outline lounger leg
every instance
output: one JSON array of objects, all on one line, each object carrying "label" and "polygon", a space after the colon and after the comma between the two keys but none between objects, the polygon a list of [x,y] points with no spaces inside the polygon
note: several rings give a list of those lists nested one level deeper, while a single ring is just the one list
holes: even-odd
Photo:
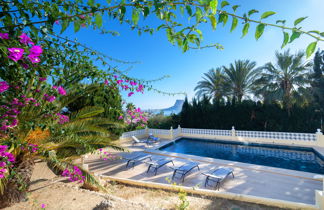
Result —
[{"label": "lounger leg", "polygon": [[152,165],[149,165],[147,172],[148,173]]},{"label": "lounger leg", "polygon": [[185,174],[182,174],[182,184],[184,182]]},{"label": "lounger leg", "polygon": [[219,192],[220,186],[220,182],[218,180],[216,181],[215,190],[217,189]]},{"label": "lounger leg", "polygon": [[173,180],[175,176],[177,170],[174,170],[173,174],[172,179]]},{"label": "lounger leg", "polygon": [[128,167],[130,160],[128,160],[126,165],[126,169]]},{"label": "lounger leg", "polygon": [[156,166],[155,171],[155,177],[157,174],[158,166],[157,168]]},{"label": "lounger leg", "polygon": [[199,165],[197,165],[198,170],[200,171]]},{"label": "lounger leg", "polygon": [[205,182],[205,187],[207,187],[207,183],[209,178],[207,175]]},{"label": "lounger leg", "polygon": [[234,175],[232,171],[232,175],[234,179]]}]

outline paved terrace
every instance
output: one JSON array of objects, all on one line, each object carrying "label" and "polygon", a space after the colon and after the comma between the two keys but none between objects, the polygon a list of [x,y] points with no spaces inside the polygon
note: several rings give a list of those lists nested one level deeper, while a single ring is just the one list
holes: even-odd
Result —
[{"label": "paved terrace", "polygon": [[[199,157],[195,156],[172,153],[168,153],[152,150],[161,145],[156,145],[152,148],[146,147],[144,143],[133,146],[128,141],[121,144],[132,152],[113,152],[117,155],[127,158],[134,157],[142,153],[148,152],[152,155],[152,159],[156,160],[167,157],[164,155],[171,155],[175,165],[179,166],[190,160],[201,163],[199,172],[195,167],[185,178],[184,186],[206,189],[204,186],[205,176],[200,173],[209,171],[213,168],[225,165],[234,168],[234,180],[231,175],[222,183],[220,191],[269,198],[315,205],[315,190],[323,190],[322,181],[314,179],[315,174],[289,170],[229,161],[217,159]],[[172,166],[172,163],[159,169],[155,177],[153,172],[146,174],[148,166],[145,162],[137,165],[133,168],[126,169],[126,159],[108,160],[104,160],[98,155],[91,155],[84,162],[89,165],[90,171],[100,175],[144,181],[159,183],[168,184],[167,178],[171,178],[173,171],[169,166]],[[160,144],[165,144],[168,140],[162,140]],[[212,187],[207,187],[207,189],[214,190]],[[175,181],[180,183],[179,179]]]}]

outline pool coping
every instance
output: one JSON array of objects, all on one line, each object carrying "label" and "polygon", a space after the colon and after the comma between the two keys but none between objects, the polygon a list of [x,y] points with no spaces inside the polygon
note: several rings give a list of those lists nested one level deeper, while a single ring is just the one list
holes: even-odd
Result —
[{"label": "pool coping", "polygon": [[[176,153],[164,151],[159,150],[159,148],[178,140],[184,137],[178,137],[173,140],[166,142],[152,148],[145,149],[143,152],[151,154],[154,154],[169,157],[177,158],[192,161],[205,162],[203,163],[215,164],[221,166],[226,166],[234,168],[239,168],[264,172],[281,175],[285,176],[289,176],[297,178],[319,181],[323,182],[324,175],[308,172],[294,170],[267,166],[248,163],[219,159],[199,156],[180,153]],[[306,147],[311,148],[321,155],[323,156],[324,148],[320,148],[302,145],[295,145],[292,147]],[[288,146],[286,145],[274,144],[281,146]],[[322,149],[322,151],[318,151],[318,149]],[[216,141],[219,139],[213,139]],[[231,142],[237,142],[236,140]],[[251,143],[253,142],[248,142]]]},{"label": "pool coping", "polygon": [[265,205],[275,207],[295,209],[316,210],[320,209],[316,205],[302,203],[283,200],[255,196],[251,195],[247,195],[228,192],[224,192],[206,189],[197,188],[182,186],[175,186],[168,184],[159,183],[147,181],[142,181],[116,177],[112,176],[99,175],[100,178],[104,180],[113,181],[124,184],[143,187],[150,188],[158,189],[167,190],[175,192],[178,192],[180,188],[186,192],[191,193],[195,195],[199,195],[213,197],[220,197],[220,198],[236,200],[240,201],[253,203]]}]

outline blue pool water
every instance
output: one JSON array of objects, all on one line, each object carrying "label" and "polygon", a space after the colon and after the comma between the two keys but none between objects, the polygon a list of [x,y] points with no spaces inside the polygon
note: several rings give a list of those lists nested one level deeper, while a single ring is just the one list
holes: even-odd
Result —
[{"label": "blue pool water", "polygon": [[253,143],[245,144],[238,142],[232,142],[217,140],[209,140],[185,138],[180,139],[163,146],[159,150],[170,152],[187,154],[220,159],[254,164],[275,167],[295,170],[309,172],[313,173],[324,174],[324,159],[318,152],[311,148],[301,147],[283,146],[260,144]]}]

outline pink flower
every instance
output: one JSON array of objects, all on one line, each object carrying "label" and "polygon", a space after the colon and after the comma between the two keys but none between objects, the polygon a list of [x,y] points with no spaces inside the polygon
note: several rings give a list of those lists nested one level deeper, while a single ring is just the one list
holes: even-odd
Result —
[{"label": "pink flower", "polygon": [[53,102],[56,98],[55,96],[49,96],[44,99],[49,102]]},{"label": "pink flower", "polygon": [[119,116],[118,118],[119,120],[123,119],[123,116]]},{"label": "pink flower", "polygon": [[43,51],[41,46],[32,46],[30,50],[30,55],[39,56],[41,55]]},{"label": "pink flower", "polygon": [[6,162],[0,162],[0,167],[5,167],[6,166]]},{"label": "pink flower", "polygon": [[133,81],[132,82],[131,80],[130,85],[135,86],[137,85],[137,83]]},{"label": "pink flower", "polygon": [[45,209],[46,205],[47,204],[41,204],[41,208],[44,209]]},{"label": "pink flower", "polygon": [[117,80],[117,84],[121,84],[123,81],[124,80]]},{"label": "pink flower", "polygon": [[59,22],[61,21],[57,20],[56,19],[55,24],[59,25],[61,23]]},{"label": "pink flower", "polygon": [[63,124],[67,122],[69,122],[69,117],[65,115],[58,113],[57,112],[57,116],[59,116],[59,122],[57,123],[62,124]]},{"label": "pink flower", "polygon": [[39,80],[41,82],[46,81],[48,79],[45,77],[40,77]]},{"label": "pink flower", "polygon": [[12,128],[18,125],[18,120],[17,119],[13,119],[11,125],[8,127]]},{"label": "pink flower", "polygon": [[104,82],[105,85],[108,85],[109,83],[108,79],[107,81],[106,79]]},{"label": "pink flower", "polygon": [[7,33],[0,33],[0,38],[3,39],[9,39],[9,34]]},{"label": "pink flower", "polygon": [[57,89],[59,94],[62,95],[66,95],[66,93],[65,89],[61,86],[60,85]]},{"label": "pink flower", "polygon": [[7,150],[8,146],[6,145],[0,145],[0,152],[3,152]]},{"label": "pink flower", "polygon": [[52,86],[53,89],[57,89],[59,87],[57,86]]},{"label": "pink flower", "polygon": [[24,69],[28,69],[29,67],[29,65],[24,63],[21,64]]},{"label": "pink flower", "polygon": [[131,96],[135,93],[133,92],[129,92],[128,95],[129,98]]},{"label": "pink flower", "polygon": [[140,84],[139,84],[138,88],[135,90],[138,92],[143,92],[144,86]]},{"label": "pink flower", "polygon": [[40,106],[40,103],[35,103],[34,106],[36,107]]},{"label": "pink flower", "polygon": [[24,53],[24,49],[20,48],[8,48],[8,50],[10,53],[8,57],[10,59],[16,62],[21,59],[22,59],[23,53]]},{"label": "pink flower", "polygon": [[27,45],[30,44],[34,45],[34,44],[31,39],[26,35],[28,34],[23,33],[19,36],[20,40],[20,43]]},{"label": "pink flower", "polygon": [[0,93],[2,93],[9,89],[9,86],[7,82],[6,81],[2,81],[1,83],[0,81]]},{"label": "pink flower", "polygon": [[112,76],[116,79],[119,77],[116,75]]},{"label": "pink flower", "polygon": [[32,54],[28,55],[29,60],[33,63],[39,63],[40,62],[40,58]]}]

